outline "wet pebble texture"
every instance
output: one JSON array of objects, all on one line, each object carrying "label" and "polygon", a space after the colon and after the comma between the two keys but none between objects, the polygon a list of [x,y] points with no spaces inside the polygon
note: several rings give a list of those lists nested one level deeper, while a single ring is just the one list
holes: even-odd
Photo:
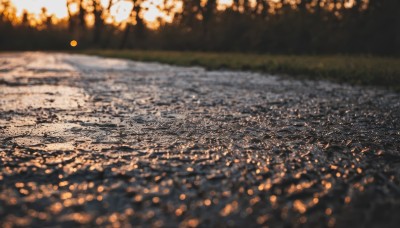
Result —
[{"label": "wet pebble texture", "polygon": [[0,54],[0,227],[32,226],[39,227],[60,225],[66,227],[85,226],[218,227],[397,227],[400,223],[400,95],[384,90],[346,86],[323,82],[296,81],[252,73],[219,71],[210,73],[201,68],[181,68],[152,63],[144,63],[67,54],[25,53]]}]

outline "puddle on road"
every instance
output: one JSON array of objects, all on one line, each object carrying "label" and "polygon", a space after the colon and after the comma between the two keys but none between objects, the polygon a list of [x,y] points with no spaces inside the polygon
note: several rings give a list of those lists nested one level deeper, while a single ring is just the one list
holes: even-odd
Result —
[{"label": "puddle on road", "polygon": [[66,86],[36,85],[38,86],[32,86],[10,87],[0,86],[0,110],[5,111],[25,111],[29,112],[29,110],[34,109],[40,108],[45,109],[56,109],[67,110],[85,106],[85,98],[84,94],[82,90],[77,88]]},{"label": "puddle on road", "polygon": [[109,71],[116,70],[128,70],[129,68],[129,62],[125,61],[126,60],[114,59],[107,59],[93,56],[75,55],[63,55],[63,60],[71,65],[83,70],[105,70]]}]

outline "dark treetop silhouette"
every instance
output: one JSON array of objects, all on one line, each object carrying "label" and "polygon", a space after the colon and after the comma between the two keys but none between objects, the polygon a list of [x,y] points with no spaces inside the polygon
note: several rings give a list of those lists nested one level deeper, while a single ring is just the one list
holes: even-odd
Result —
[{"label": "dark treetop silhouette", "polygon": [[[147,0],[131,0],[134,4],[128,19],[119,23],[106,23],[106,19],[110,14],[110,8],[119,1],[114,0],[101,4],[100,0],[67,0],[69,17],[62,20],[54,20],[54,16],[43,10],[41,18],[32,26],[30,12],[25,12],[17,23],[16,16],[11,0],[2,0],[0,8],[0,49],[67,49],[70,40],[75,39],[79,41],[79,48],[125,48],[148,49],[261,52],[276,53],[356,53],[390,55],[399,55],[400,51],[400,1],[396,0],[304,0],[300,1],[236,0],[223,11],[216,0],[187,0],[165,1],[157,7],[166,14],[173,15],[172,22],[159,18],[156,28],[149,28],[143,14],[149,5]],[[70,10],[73,5],[78,6],[75,11]]]}]

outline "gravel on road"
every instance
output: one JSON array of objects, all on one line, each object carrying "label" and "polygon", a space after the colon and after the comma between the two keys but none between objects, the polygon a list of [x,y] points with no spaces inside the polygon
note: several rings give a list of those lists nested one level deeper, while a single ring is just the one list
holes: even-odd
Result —
[{"label": "gravel on road", "polygon": [[74,227],[110,226],[175,227],[399,227],[400,217],[400,94],[381,89],[343,85],[320,81],[299,81],[250,72],[209,71],[196,67],[188,68],[69,54],[30,52],[26,53],[4,53],[0,55],[0,227],[46,227],[51,226]]}]

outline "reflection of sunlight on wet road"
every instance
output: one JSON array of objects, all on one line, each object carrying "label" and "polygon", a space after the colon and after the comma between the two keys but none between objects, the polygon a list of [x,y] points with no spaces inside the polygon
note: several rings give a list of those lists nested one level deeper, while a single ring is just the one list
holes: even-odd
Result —
[{"label": "reflection of sunlight on wet road", "polygon": [[14,110],[21,110],[41,108],[50,108],[68,110],[66,109],[76,108],[84,105],[85,101],[85,98],[81,90],[77,88],[65,86],[39,85],[31,85],[27,84],[29,85],[10,87],[4,87],[0,86],[0,95],[2,96],[1,105],[1,109],[5,111]]}]

